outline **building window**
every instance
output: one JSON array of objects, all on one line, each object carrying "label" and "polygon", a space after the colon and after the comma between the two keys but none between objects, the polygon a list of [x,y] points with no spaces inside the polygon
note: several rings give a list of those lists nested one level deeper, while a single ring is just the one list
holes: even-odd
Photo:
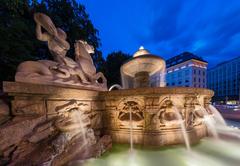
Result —
[{"label": "building window", "polygon": [[201,80],[199,77],[199,82],[200,84]]},{"label": "building window", "polygon": [[178,73],[178,77],[182,77],[182,72],[180,70]]},{"label": "building window", "polygon": [[196,77],[194,77],[194,82],[196,82]]},{"label": "building window", "polygon": [[203,71],[203,76],[205,76],[205,71]]},{"label": "building window", "polygon": [[201,73],[200,69],[198,72],[199,76]]},{"label": "building window", "polygon": [[194,74],[196,74],[196,69],[194,69]]}]

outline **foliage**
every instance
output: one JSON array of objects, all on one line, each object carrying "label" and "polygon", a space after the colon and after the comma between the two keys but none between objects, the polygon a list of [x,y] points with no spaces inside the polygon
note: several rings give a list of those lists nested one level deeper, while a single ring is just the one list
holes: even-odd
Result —
[{"label": "foliage", "polygon": [[18,64],[26,60],[49,59],[51,57],[46,44],[37,40],[35,36],[35,23],[33,19],[33,14],[36,12],[41,12],[45,13],[51,17],[56,26],[62,28],[67,33],[68,37],[67,39],[71,46],[71,48],[67,55],[72,57],[74,53],[74,49],[73,45],[75,41],[79,39],[86,40],[89,44],[93,45],[96,51],[95,55],[93,57],[95,63],[97,67],[104,63],[101,52],[98,49],[100,45],[100,41],[98,37],[98,32],[93,25],[88,15],[85,10],[85,7],[74,0],[44,0],[40,1],[34,0],[1,0],[0,5],[0,74],[0,80],[14,80],[15,71]]},{"label": "foliage", "polygon": [[108,81],[108,86],[110,86],[114,84],[120,84],[121,86],[121,82],[120,69],[121,65],[129,59],[132,57],[128,54],[124,53],[120,51],[117,52],[114,52],[109,54],[106,59],[105,70],[105,75]]}]

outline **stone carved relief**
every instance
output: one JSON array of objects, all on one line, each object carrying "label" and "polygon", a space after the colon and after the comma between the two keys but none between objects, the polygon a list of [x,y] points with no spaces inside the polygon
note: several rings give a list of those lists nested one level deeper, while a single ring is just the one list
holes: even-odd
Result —
[{"label": "stone carved relief", "polygon": [[87,104],[74,100],[72,100],[65,104],[60,106],[56,107],[55,111],[57,112],[58,116],[58,117],[55,122],[55,125],[57,129],[61,131],[61,133],[53,142],[54,147],[58,150],[58,153],[62,153],[64,149],[67,145],[70,140],[75,139],[79,137],[85,138],[89,138],[82,144],[92,144],[96,142],[95,137],[93,133],[94,133],[91,127],[91,121],[88,114],[90,112],[87,110],[81,110],[81,106],[85,105]]},{"label": "stone carved relief", "polygon": [[34,13],[34,19],[36,23],[36,34],[37,38],[41,41],[47,42],[49,50],[53,57],[54,61],[47,60],[31,61],[27,61],[22,63],[18,66],[16,75],[15,76],[15,80],[18,82],[22,82],[42,84],[62,84],[69,85],[90,87],[94,87],[106,90],[107,88],[106,83],[106,79],[101,72],[97,73],[92,58],[90,54],[94,53],[94,48],[86,42],[81,40],[76,41],[75,45],[75,61],[65,56],[70,47],[69,43],[66,40],[67,36],[65,32],[61,29],[56,27],[52,21],[47,15],[40,13]]},{"label": "stone carved relief", "polygon": [[119,127],[122,128],[129,128],[130,120],[130,114],[132,114],[132,120],[133,128],[141,128],[143,127],[144,117],[144,103],[142,100],[135,98],[124,98],[124,99],[120,101],[117,108],[118,112],[117,118],[119,123]]},{"label": "stone carved relief", "polygon": [[152,117],[151,121],[151,125],[154,130],[159,130],[160,128],[164,129],[165,128],[178,128],[180,127],[179,122],[179,118],[177,116],[176,111],[178,111],[174,106],[171,100],[167,98],[165,98],[160,104],[159,111],[155,114]]},{"label": "stone carved relief", "polygon": [[12,114],[15,115],[42,115],[46,113],[46,111],[44,106],[44,104],[45,106],[44,101],[31,100],[13,100],[12,103]]},{"label": "stone carved relief", "polygon": [[[83,128],[86,128],[90,126],[91,124],[90,120],[88,116],[87,111],[83,111],[80,107],[86,104],[73,100],[65,104],[60,106],[56,107],[55,111],[57,112],[58,116],[58,118],[55,123],[56,127],[61,131],[66,132],[74,132],[71,134],[78,134],[79,131],[83,130]],[[75,133],[76,132],[78,133]]]},{"label": "stone carved relief", "polygon": [[185,107],[186,113],[185,115],[187,120],[186,121],[186,125],[189,127],[198,125],[202,123],[202,119],[204,115],[203,111],[204,107],[203,106],[202,107],[200,103],[197,95],[190,95],[185,97]]}]

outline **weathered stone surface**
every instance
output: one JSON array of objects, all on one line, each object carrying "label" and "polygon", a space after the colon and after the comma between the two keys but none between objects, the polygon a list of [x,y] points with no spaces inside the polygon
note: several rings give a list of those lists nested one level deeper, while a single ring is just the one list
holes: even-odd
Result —
[{"label": "weathered stone surface", "polygon": [[23,139],[23,137],[30,133],[36,125],[42,122],[46,119],[45,116],[31,117],[26,117],[20,116],[22,117],[16,117],[10,121],[1,126],[0,127],[0,151],[2,151],[8,147],[18,143]]},{"label": "weathered stone surface", "polygon": [[100,156],[104,153],[112,148],[112,140],[110,135],[105,135],[98,141],[96,150],[95,152],[96,156]]},{"label": "weathered stone surface", "polygon": [[36,145],[31,143],[27,141],[22,141],[17,147],[15,151],[13,153],[11,159],[13,161],[23,160],[25,156],[29,154],[37,147]]},{"label": "weathered stone surface", "polygon": [[102,112],[98,111],[93,111],[95,112],[91,112],[89,116],[89,117],[91,120],[91,128],[95,129],[99,129],[103,128],[102,116]]},{"label": "weathered stone surface", "polygon": [[80,88],[76,88],[65,86],[44,85],[27,83],[13,82],[3,82],[3,90],[10,95],[19,97],[23,97],[25,98],[27,96],[31,98],[36,97],[49,100],[69,100],[67,101],[74,100],[79,100],[83,101],[94,100],[98,100],[99,98],[99,91],[93,90],[94,89]]},{"label": "weathered stone surface", "polygon": [[4,158],[9,159],[10,155],[17,147],[16,145],[13,145],[7,148],[2,152],[4,154],[2,154]]},{"label": "weathered stone surface", "polygon": [[9,107],[6,103],[1,100],[0,101],[0,117],[3,116],[8,116],[10,113]]},{"label": "weathered stone surface", "polygon": [[99,111],[100,110],[104,110],[105,108],[105,102],[103,101],[95,101],[93,102],[92,103],[92,110]]},{"label": "weathered stone surface", "polygon": [[48,101],[47,102],[47,107],[48,113],[47,111],[48,117],[57,116],[58,116],[58,110],[59,110],[67,106],[70,106],[74,104],[80,109],[78,110],[90,112],[91,110],[91,103],[89,101],[85,101],[71,100],[70,101],[66,100],[58,101],[60,100],[50,100]]},{"label": "weathered stone surface", "polygon": [[42,100],[33,100],[29,99],[27,100],[13,100],[12,103],[12,114],[15,115],[42,115],[46,114],[46,110],[44,101]]},{"label": "weathered stone surface", "polygon": [[88,159],[92,157],[97,157],[99,156],[107,150],[109,150],[110,147],[111,149],[112,144],[111,137],[109,136],[104,136],[96,143],[93,142],[88,144],[87,146],[82,144],[82,140],[80,139],[74,140],[64,152],[60,155],[55,158],[54,159],[52,163],[53,166],[63,165],[70,162],[70,161],[79,160]]},{"label": "weathered stone surface", "polygon": [[56,128],[53,126],[53,122],[51,121],[48,122],[40,125],[35,128],[34,129],[32,133],[29,137],[28,140],[32,143],[36,143],[51,136],[51,134],[52,136],[55,130],[56,132]]},{"label": "weathered stone surface", "polygon": [[53,158],[53,154],[55,154],[54,148],[51,145],[51,138],[50,140],[43,142],[40,144],[35,144],[33,147],[32,144],[21,145],[26,148],[19,148],[21,149],[25,149],[21,155],[21,153],[20,151],[16,151],[15,154],[15,160],[11,160],[9,166],[13,166],[17,165],[21,166],[36,165],[42,165],[45,163],[49,161]]},{"label": "weathered stone surface", "polygon": [[0,125],[4,124],[5,123],[9,120],[11,119],[11,117],[7,115],[0,115]]}]

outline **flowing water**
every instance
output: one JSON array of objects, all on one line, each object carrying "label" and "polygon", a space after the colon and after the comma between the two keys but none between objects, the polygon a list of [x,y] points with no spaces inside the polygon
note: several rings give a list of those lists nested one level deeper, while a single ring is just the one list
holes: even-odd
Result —
[{"label": "flowing water", "polygon": [[83,145],[87,144],[87,142],[88,142],[86,137],[87,131],[87,127],[85,127],[89,124],[87,123],[91,123],[87,120],[89,120],[87,116],[88,115],[85,115],[82,111],[78,110],[79,111],[74,111],[73,114],[73,121],[75,126],[74,129],[74,133],[75,131],[77,135],[80,132],[83,138]]},{"label": "flowing water", "polygon": [[227,125],[224,119],[220,113],[213,105],[209,105],[209,108],[212,112],[214,116],[214,118],[216,121],[218,123],[224,126],[228,126]]},{"label": "flowing water", "polygon": [[111,91],[115,88],[117,88],[119,91],[119,89],[123,89],[122,86],[119,85],[119,84],[116,84],[112,85],[109,89],[109,91]]},{"label": "flowing water", "polygon": [[203,121],[207,127],[207,128],[211,134],[212,134],[214,138],[218,139],[219,137],[216,127],[216,122],[214,116],[214,115],[209,114],[206,109],[202,106],[200,106],[200,110],[198,111],[202,111],[203,115]]},{"label": "flowing water", "polygon": [[166,86],[165,75],[166,74],[165,70],[162,70],[160,73],[160,87],[165,87]]},{"label": "flowing water", "polygon": [[180,113],[176,107],[173,107],[174,111],[175,115],[176,113],[177,118],[180,123],[181,127],[181,129],[183,136],[186,148],[188,149],[186,150],[191,150],[190,143],[189,144],[189,139],[186,129],[185,123],[183,122],[185,122],[182,118],[181,114]]},{"label": "flowing water", "polygon": [[133,152],[133,130],[132,117],[132,108],[130,108],[130,112],[129,116],[130,122],[130,152]]}]

